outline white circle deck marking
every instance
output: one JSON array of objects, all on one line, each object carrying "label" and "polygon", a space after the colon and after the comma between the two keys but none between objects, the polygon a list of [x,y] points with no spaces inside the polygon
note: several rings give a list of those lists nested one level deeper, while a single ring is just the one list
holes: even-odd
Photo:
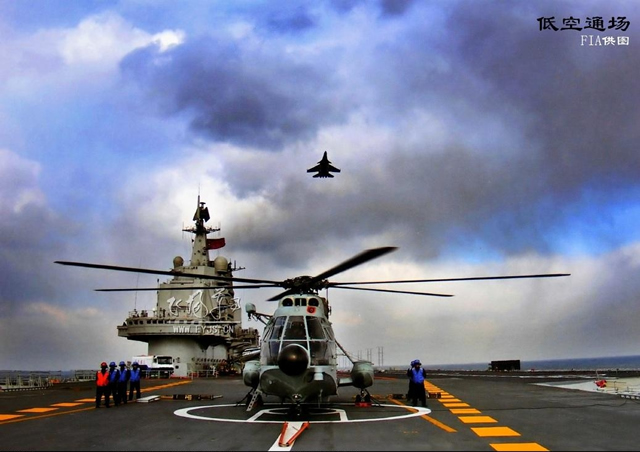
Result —
[{"label": "white circle deck marking", "polygon": [[[373,422],[388,421],[406,419],[426,415],[431,413],[430,408],[404,406],[400,405],[382,404],[375,407],[383,407],[398,410],[415,410],[417,411],[404,414],[384,417],[365,419],[348,419],[344,410],[340,409],[336,409],[318,414],[323,416],[332,415],[338,416],[339,420],[309,420],[309,424],[320,423],[342,423]],[[211,417],[202,416],[190,413],[197,410],[234,407],[244,409],[235,404],[224,404],[222,405],[212,405],[196,407],[191,407],[177,410],[173,413],[178,416],[191,419],[221,422],[244,423],[270,423],[281,424],[284,420],[260,420],[259,417],[267,415],[279,414],[274,412],[281,408],[269,408],[261,410],[249,419],[235,419]],[[344,404],[348,406],[354,406],[349,404]]]}]

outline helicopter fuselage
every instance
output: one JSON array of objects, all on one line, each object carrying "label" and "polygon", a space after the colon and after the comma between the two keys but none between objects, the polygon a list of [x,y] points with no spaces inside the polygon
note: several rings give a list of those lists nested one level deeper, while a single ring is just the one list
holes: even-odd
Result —
[{"label": "helicopter fuselage", "polygon": [[338,386],[357,384],[362,389],[373,384],[373,368],[370,362],[356,362],[350,378],[340,380],[337,374],[337,344],[331,324],[328,319],[329,307],[326,299],[314,294],[301,294],[283,297],[279,302],[279,306],[264,328],[259,360],[246,362],[243,372],[244,383],[266,395],[272,395],[293,403],[303,403],[310,400],[320,400],[337,394]]}]

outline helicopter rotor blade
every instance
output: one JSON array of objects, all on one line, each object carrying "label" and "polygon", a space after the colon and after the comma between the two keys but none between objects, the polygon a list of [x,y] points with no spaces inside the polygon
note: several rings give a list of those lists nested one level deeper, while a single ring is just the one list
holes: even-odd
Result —
[{"label": "helicopter rotor blade", "polygon": [[277,281],[253,279],[207,275],[176,271],[168,271],[149,269],[98,264],[67,261],[55,261],[55,263],[63,265],[72,266],[128,272],[162,275],[214,280],[218,281],[235,282],[265,284],[270,284],[276,286],[281,287],[282,282]]},{"label": "helicopter rotor blade", "polygon": [[285,291],[270,298],[266,301],[275,301],[289,294],[299,293],[301,289],[312,287],[319,282],[327,278],[374,259],[390,252],[394,251],[398,248],[389,246],[370,249],[364,251],[337,265],[313,277],[304,280],[303,285],[299,287],[293,287],[286,290]]},{"label": "helicopter rotor blade", "polygon": [[430,296],[443,297],[453,297],[453,295],[449,294],[432,293],[412,291],[397,290],[385,289],[381,289],[365,288],[346,286],[338,285],[340,286],[334,286],[330,285],[329,287],[340,289],[361,290],[365,291],[382,292],[418,295]]},{"label": "helicopter rotor blade", "polygon": [[570,276],[570,273],[556,273],[552,274],[543,274],[521,275],[494,276],[478,277],[450,278],[431,279],[409,280],[377,281],[340,282],[331,282],[328,287],[340,287],[343,285],[355,285],[378,284],[416,283],[433,282],[469,281],[476,280],[492,280],[515,279],[535,278],[558,277]]},{"label": "helicopter rotor blade", "polygon": [[249,289],[269,287],[280,287],[279,285],[269,284],[256,284],[258,285],[242,286],[244,285],[224,286],[207,286],[185,287],[166,287],[144,288],[123,288],[101,289],[94,289],[95,291],[102,292],[113,292],[136,291],[154,291],[177,290],[191,290],[214,289]]},{"label": "helicopter rotor blade", "polygon": [[319,281],[325,279],[359,265],[388,253],[396,250],[398,248],[389,246],[387,247],[383,247],[366,250],[339,264],[312,278],[312,281]]}]

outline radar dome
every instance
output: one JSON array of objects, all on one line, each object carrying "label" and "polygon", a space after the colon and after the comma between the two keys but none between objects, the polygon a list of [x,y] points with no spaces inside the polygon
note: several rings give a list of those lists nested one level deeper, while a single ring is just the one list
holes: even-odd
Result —
[{"label": "radar dome", "polygon": [[184,264],[184,259],[180,256],[175,256],[173,260],[173,264],[174,268],[182,267]]},{"label": "radar dome", "polygon": [[214,264],[214,268],[218,273],[223,272],[227,272],[228,270],[228,261],[225,257],[221,256],[219,256],[214,259],[213,264]]}]

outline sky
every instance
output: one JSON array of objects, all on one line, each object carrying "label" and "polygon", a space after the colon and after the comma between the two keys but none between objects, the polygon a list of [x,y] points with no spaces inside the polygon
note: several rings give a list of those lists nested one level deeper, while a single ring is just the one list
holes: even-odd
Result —
[{"label": "sky", "polygon": [[[0,369],[27,370],[92,369],[102,361],[124,360],[147,351],[146,344],[118,337],[116,329],[133,309],[153,309],[154,292],[99,293],[95,288],[154,287],[164,277],[59,266],[54,261],[65,260],[169,270],[176,255],[190,258],[191,236],[181,230],[190,224],[200,195],[227,245],[216,252],[242,268],[237,277],[277,280],[320,273],[366,249],[394,245],[398,250],[332,277],[331,281],[419,279],[555,273],[571,273],[562,278],[426,283],[391,287],[454,294],[448,298],[330,289],[331,319],[339,342],[353,355],[370,356],[375,364],[404,366],[417,357],[427,366],[511,359],[529,360],[638,355],[640,340],[640,127],[640,5],[634,1],[480,1],[342,0],[281,2],[125,0],[121,1],[1,0],[0,5],[0,333]],[[254,302],[260,312],[271,313],[276,305],[266,300],[281,289],[237,290],[241,305]],[[341,172],[332,179],[313,178],[307,171],[326,153]],[[243,326],[262,329],[243,314]],[[582,28],[601,19],[604,29]]]}]

